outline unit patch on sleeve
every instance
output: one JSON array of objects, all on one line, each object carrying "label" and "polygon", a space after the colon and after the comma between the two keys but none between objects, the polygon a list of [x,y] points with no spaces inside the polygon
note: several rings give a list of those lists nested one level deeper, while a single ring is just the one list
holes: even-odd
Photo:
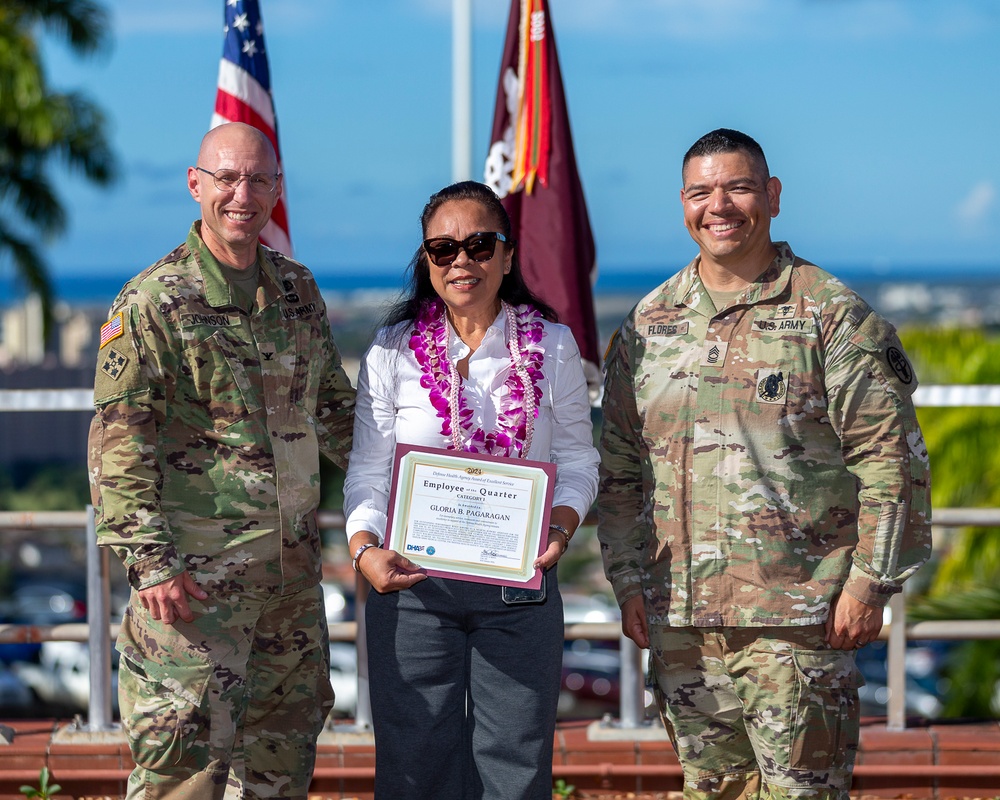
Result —
[{"label": "unit patch on sleeve", "polygon": [[123,312],[119,312],[102,326],[100,330],[99,345],[100,350],[106,345],[123,334],[124,330],[123,317]]},{"label": "unit patch on sleeve", "polygon": [[114,348],[108,350],[100,367],[101,371],[107,375],[113,380],[117,381],[121,376],[129,360],[126,356]]},{"label": "unit patch on sleeve", "polygon": [[889,346],[886,352],[886,358],[889,365],[895,374],[904,385],[910,385],[914,378],[914,373],[906,357],[900,349],[893,346]]}]

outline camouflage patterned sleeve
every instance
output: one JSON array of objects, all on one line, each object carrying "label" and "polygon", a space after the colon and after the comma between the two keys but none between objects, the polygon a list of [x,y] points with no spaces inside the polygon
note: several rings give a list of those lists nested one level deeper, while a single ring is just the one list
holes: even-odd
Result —
[{"label": "camouflage patterned sleeve", "polygon": [[627,320],[613,338],[606,359],[605,387],[602,403],[603,423],[600,441],[601,458],[598,503],[598,533],[606,576],[611,583],[619,605],[641,593],[640,573],[643,554],[650,528],[646,506],[646,496],[642,467],[646,459],[642,446],[641,426],[635,401],[630,342],[635,331]]},{"label": "camouflage patterned sleeve", "polygon": [[152,303],[143,302],[141,295],[113,308],[111,323],[118,319],[116,334],[99,349],[95,387],[97,412],[91,426],[88,447],[89,471],[93,501],[97,514],[98,544],[111,547],[125,565],[130,584],[140,590],[184,572],[184,565],[174,546],[171,531],[160,507],[163,453],[157,430],[165,421],[172,377],[177,370],[177,356],[168,327]]},{"label": "camouflage patterned sleeve", "polygon": [[832,352],[826,368],[830,419],[840,437],[846,466],[857,479],[859,493],[858,544],[854,553],[852,567],[844,590],[864,603],[884,607],[891,595],[901,590],[901,584],[929,558],[931,549],[929,460],[911,398],[918,382],[892,326],[871,311]]},{"label": "camouflage patterned sleeve", "polygon": [[324,312],[323,319],[323,332],[329,343],[329,360],[320,383],[317,405],[317,419],[320,451],[338,466],[346,470],[352,443],[354,420],[355,392],[344,370],[339,352],[333,341],[328,319]]}]

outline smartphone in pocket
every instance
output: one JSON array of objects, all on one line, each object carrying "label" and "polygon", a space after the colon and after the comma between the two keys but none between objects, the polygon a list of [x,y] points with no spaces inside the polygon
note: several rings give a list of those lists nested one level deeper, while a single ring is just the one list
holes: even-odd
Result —
[{"label": "smartphone in pocket", "polygon": [[533,589],[517,586],[502,586],[502,599],[504,603],[508,605],[531,604],[536,604],[544,602],[546,598],[546,581],[544,577],[539,589]]}]

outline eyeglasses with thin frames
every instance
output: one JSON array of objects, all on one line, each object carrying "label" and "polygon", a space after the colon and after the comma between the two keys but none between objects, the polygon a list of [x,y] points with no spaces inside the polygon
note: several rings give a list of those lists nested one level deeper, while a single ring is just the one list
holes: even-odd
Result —
[{"label": "eyeglasses with thin frames", "polygon": [[264,195],[271,194],[276,188],[281,173],[274,173],[256,172],[251,174],[243,173],[230,169],[220,169],[213,172],[196,166],[197,170],[212,176],[216,187],[219,191],[227,193],[235,192],[240,182],[246,180],[251,191],[256,194]]},{"label": "eyeglasses with thin frames", "polygon": [[469,259],[478,262],[488,261],[494,255],[497,241],[508,243],[509,239],[499,232],[477,232],[460,241],[445,237],[440,237],[423,240],[423,247],[431,262],[437,266],[444,267],[450,266],[457,258],[460,251],[464,251]]}]

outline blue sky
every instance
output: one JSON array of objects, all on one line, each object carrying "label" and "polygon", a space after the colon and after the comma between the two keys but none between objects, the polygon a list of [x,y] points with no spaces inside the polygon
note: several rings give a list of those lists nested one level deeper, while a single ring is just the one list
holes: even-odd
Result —
[{"label": "blue sky", "polygon": [[[985,0],[549,0],[601,271],[662,268],[667,276],[688,261],[695,250],[681,223],[679,161],[693,140],[715,127],[736,127],[758,138],[785,190],[772,235],[790,241],[797,252],[825,266],[851,265],[902,276],[912,268],[1000,269],[1000,148],[1000,3]],[[261,0],[278,118],[295,255],[318,272],[401,271],[419,240],[418,215],[429,194],[451,181],[451,0]],[[178,244],[198,211],[183,182],[212,113],[222,40],[222,0],[104,0],[112,15],[113,47],[106,56],[81,61],[53,41],[45,45],[50,81],[57,89],[81,88],[106,109],[124,177],[111,191],[93,189],[62,173],[58,178],[72,219],[69,234],[46,251],[55,275],[134,273]],[[474,149],[478,171],[487,149],[508,5],[507,0],[474,0]]]}]

